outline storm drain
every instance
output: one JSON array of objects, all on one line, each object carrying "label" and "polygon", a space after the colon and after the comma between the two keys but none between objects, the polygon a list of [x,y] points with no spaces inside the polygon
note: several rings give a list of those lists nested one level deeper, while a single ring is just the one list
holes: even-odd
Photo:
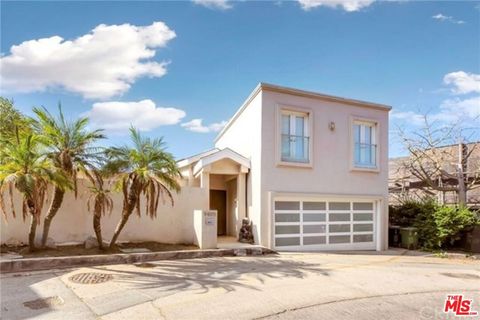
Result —
[{"label": "storm drain", "polygon": [[109,281],[113,279],[113,275],[109,274],[99,273],[81,273],[73,275],[69,279],[69,280],[75,283],[84,284],[96,284],[103,283]]},{"label": "storm drain", "polygon": [[64,304],[64,300],[61,297],[57,296],[51,296],[53,297],[41,298],[25,302],[22,304],[26,307],[30,309],[35,310],[47,308],[51,308]]},{"label": "storm drain", "polygon": [[480,276],[474,274],[456,273],[441,273],[442,275],[454,278],[466,279],[477,280],[475,279],[480,279]]}]

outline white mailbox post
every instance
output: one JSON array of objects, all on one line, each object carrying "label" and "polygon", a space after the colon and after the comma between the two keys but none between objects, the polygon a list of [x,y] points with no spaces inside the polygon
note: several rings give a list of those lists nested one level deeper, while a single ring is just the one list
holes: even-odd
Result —
[{"label": "white mailbox post", "polygon": [[200,210],[195,210],[194,215],[195,244],[199,246],[200,249],[213,249],[217,248],[217,210],[210,210],[206,211]]}]

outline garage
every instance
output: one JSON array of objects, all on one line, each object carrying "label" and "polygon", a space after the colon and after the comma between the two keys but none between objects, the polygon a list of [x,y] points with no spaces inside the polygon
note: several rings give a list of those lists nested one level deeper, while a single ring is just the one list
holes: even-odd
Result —
[{"label": "garage", "polygon": [[353,199],[328,199],[316,198],[304,199],[299,198],[276,198],[273,203],[274,232],[273,233],[275,249],[291,251],[314,250],[376,250],[376,202],[371,200]]}]

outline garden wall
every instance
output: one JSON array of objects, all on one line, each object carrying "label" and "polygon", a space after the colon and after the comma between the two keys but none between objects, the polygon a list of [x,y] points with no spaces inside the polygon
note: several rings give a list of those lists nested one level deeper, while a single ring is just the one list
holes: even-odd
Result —
[{"label": "garden wall", "polygon": [[[151,219],[145,215],[138,217],[134,212],[119,237],[119,241],[153,241],[165,243],[193,243],[194,236],[193,221],[193,210],[206,210],[208,205],[208,194],[206,190],[196,187],[182,187],[181,193],[174,195],[174,204],[173,208],[167,200],[163,205],[161,199],[156,218]],[[72,191],[67,193],[61,208],[52,222],[49,235],[57,243],[81,243],[89,236],[94,236],[93,225],[93,214],[87,210],[88,189],[82,181],[79,184],[78,196],[76,200]],[[21,199],[17,193],[14,201],[17,217],[14,219],[9,208],[10,204],[7,193],[5,194],[6,206],[8,214],[7,221],[1,217],[1,245],[13,238],[24,243],[28,243],[28,234],[29,218],[24,222],[22,218],[21,207]],[[113,192],[114,207],[111,215],[107,215],[102,218],[102,233],[105,240],[110,241],[120,216],[123,202],[123,194]],[[37,238],[41,237],[43,226],[43,218],[48,208],[49,201],[43,210],[42,222],[37,229]],[[142,201],[142,212],[146,203]]]}]

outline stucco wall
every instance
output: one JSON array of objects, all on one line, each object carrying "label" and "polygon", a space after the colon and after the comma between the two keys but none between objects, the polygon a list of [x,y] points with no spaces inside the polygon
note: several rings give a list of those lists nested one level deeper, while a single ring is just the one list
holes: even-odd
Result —
[{"label": "stucco wall", "polygon": [[231,236],[237,236],[237,232],[236,228],[237,222],[239,218],[238,214],[237,201],[237,179],[233,179],[226,182],[227,198],[227,234]]},{"label": "stucco wall", "polygon": [[[175,204],[172,208],[167,201],[164,205],[160,203],[156,219],[151,219],[144,215],[140,217],[133,213],[120,236],[118,241],[155,241],[165,243],[193,243],[194,232],[193,227],[193,213],[194,209],[207,210],[208,195],[206,190],[193,187],[182,187],[181,193],[173,195]],[[50,235],[57,243],[76,242],[83,242],[87,236],[94,236],[92,224],[92,215],[87,209],[88,192],[84,184],[80,183],[77,200],[72,193],[68,193],[65,197],[63,205],[51,225]],[[17,218],[13,219],[11,213],[8,214],[8,221],[1,220],[1,244],[5,243],[9,238],[15,238],[25,243],[27,242],[28,227],[29,219],[24,223],[21,217],[20,200],[16,195]],[[104,239],[110,240],[121,213],[123,197],[120,193],[113,193],[114,209],[111,215],[102,218],[102,227]],[[41,236],[43,225],[37,227],[37,237]]]},{"label": "stucco wall", "polygon": [[260,187],[261,183],[261,136],[262,114],[261,110],[262,96],[261,91],[249,102],[245,109],[219,139],[215,143],[215,147],[220,149],[229,148],[245,157],[250,159],[250,171],[247,178],[247,212],[254,225],[254,233],[255,241],[259,244],[259,230],[261,222],[261,191]]},{"label": "stucco wall", "polygon": [[[383,231],[387,230],[388,218],[387,202],[388,190],[388,111],[338,103],[268,91],[263,91],[262,126],[262,145],[261,207],[263,212],[267,213],[269,209],[268,192],[297,192],[326,194],[383,196],[384,200],[381,225]],[[311,168],[287,166],[278,166],[276,156],[280,151],[276,138],[280,131],[277,124],[277,109],[279,105],[304,108],[308,109],[312,113],[313,127],[312,134],[313,140],[312,155],[313,159]],[[351,142],[350,129],[352,116],[370,119],[377,121],[379,126],[379,172],[364,172],[351,170],[351,158],[350,153],[353,147]],[[269,214],[264,214],[261,225],[262,236],[261,243],[269,246],[271,239],[271,220]],[[335,123],[335,130],[330,132],[329,125],[330,121]],[[382,241],[386,244],[386,237],[382,237]]]}]

